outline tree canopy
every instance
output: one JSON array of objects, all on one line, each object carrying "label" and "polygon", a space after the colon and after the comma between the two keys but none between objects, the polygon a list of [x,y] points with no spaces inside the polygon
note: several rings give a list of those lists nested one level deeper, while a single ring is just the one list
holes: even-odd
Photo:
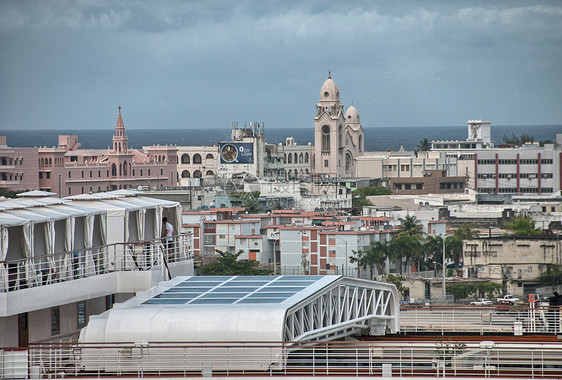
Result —
[{"label": "tree canopy", "polygon": [[522,217],[516,218],[510,222],[505,222],[503,225],[504,228],[511,231],[514,236],[528,236],[537,235],[541,234],[541,228],[535,228],[535,222],[532,218],[527,216],[528,217]]},{"label": "tree canopy", "polygon": [[199,274],[208,276],[215,275],[233,276],[236,275],[268,275],[272,272],[267,269],[262,269],[258,268],[259,261],[251,260],[238,261],[238,257],[244,252],[241,250],[237,253],[231,253],[223,251],[217,249],[216,251],[220,256],[217,260],[211,263],[200,266],[198,269]]},{"label": "tree canopy", "polygon": [[245,208],[245,212],[246,211],[251,214],[258,213],[262,210],[259,206],[259,201],[260,191],[254,192],[243,192],[235,193],[231,195],[231,202],[236,206]]},{"label": "tree canopy", "polygon": [[562,284],[562,266],[558,265],[549,264],[545,273],[541,274],[538,278],[539,284],[546,286],[556,286]]},{"label": "tree canopy", "polygon": [[529,142],[531,143],[534,142],[534,137],[531,135],[527,134],[523,134],[520,136],[514,135],[516,134],[512,132],[511,136],[507,135],[504,135],[502,139],[503,139],[504,143],[510,145],[515,145],[519,146]]},{"label": "tree canopy", "polygon": [[365,206],[370,206],[373,204],[368,200],[366,198],[367,196],[390,195],[391,191],[383,187],[364,186],[366,187],[360,187],[354,190],[352,194],[352,207],[359,208]]},{"label": "tree canopy", "polygon": [[422,151],[429,151],[431,147],[431,144],[427,138],[424,138],[420,140],[416,150],[417,152]]}]

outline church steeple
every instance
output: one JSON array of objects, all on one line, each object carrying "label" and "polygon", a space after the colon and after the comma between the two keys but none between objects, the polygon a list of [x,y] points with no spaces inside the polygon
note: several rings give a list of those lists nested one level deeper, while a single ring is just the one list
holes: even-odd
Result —
[{"label": "church steeple", "polygon": [[118,153],[128,153],[128,139],[125,133],[125,129],[121,114],[121,105],[118,108],[118,117],[115,130],[115,133],[113,137],[113,152]]}]

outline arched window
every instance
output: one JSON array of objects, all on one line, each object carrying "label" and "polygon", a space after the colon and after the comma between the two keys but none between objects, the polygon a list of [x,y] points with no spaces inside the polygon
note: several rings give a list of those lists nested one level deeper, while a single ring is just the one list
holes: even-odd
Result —
[{"label": "arched window", "polygon": [[112,177],[116,177],[117,175],[117,168],[115,163],[113,163],[111,167],[111,175]]},{"label": "arched window", "polygon": [[309,163],[309,154],[307,153],[305,153],[304,157],[304,161],[305,163]]},{"label": "arched window", "polygon": [[193,163],[196,164],[201,164],[202,162],[202,158],[200,154],[196,153],[193,157]]},{"label": "arched window", "polygon": [[363,147],[363,136],[359,135],[359,141],[358,139],[359,145],[358,143],[359,147],[358,145],[359,152],[362,152],[363,148],[362,145]]},{"label": "arched window", "polygon": [[124,161],[123,166],[123,176],[127,176],[128,170],[128,166],[126,161]]},{"label": "arched window", "polygon": [[[200,170],[195,170],[193,173],[193,177],[196,178],[201,178],[202,176],[202,174]],[[195,158],[194,156],[194,160],[195,162]]]},{"label": "arched window", "polygon": [[209,153],[209,154],[206,155],[206,159],[210,160],[214,159],[214,156],[213,155]]},{"label": "arched window", "polygon": [[298,162],[298,156],[296,152],[294,154],[294,163],[297,164]]},{"label": "arched window", "polygon": [[288,159],[287,163],[291,164],[292,162],[292,154],[289,153],[287,157],[287,161]]},{"label": "arched window", "polygon": [[119,167],[119,177],[123,176],[122,175],[122,164],[120,164]]},{"label": "arched window", "polygon": [[207,176],[213,176],[214,174],[215,173],[211,170],[208,170],[206,173]]},{"label": "arched window", "polygon": [[322,151],[329,152],[330,150],[330,127],[326,125],[322,126],[322,142],[321,147],[322,145]]},{"label": "arched window", "polygon": [[287,159],[287,155],[285,152],[284,157],[284,162],[287,163],[288,162]]},{"label": "arched window", "polygon": [[292,179],[293,177],[292,170],[289,170],[288,173],[288,179]]},{"label": "arched window", "polygon": [[182,171],[181,177],[184,178],[190,178],[190,172],[187,170],[183,170],[185,171]]},{"label": "arched window", "polygon": [[303,163],[303,155],[301,152],[299,155],[299,163]]}]

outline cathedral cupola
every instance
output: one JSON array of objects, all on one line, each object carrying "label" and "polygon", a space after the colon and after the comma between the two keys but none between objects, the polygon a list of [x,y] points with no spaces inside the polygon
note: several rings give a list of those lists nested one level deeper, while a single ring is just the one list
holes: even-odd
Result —
[{"label": "cathedral cupola", "polygon": [[337,103],[339,104],[340,98],[339,88],[331,77],[331,71],[329,74],[328,78],[324,83],[321,89],[320,94],[320,102],[324,102]]}]

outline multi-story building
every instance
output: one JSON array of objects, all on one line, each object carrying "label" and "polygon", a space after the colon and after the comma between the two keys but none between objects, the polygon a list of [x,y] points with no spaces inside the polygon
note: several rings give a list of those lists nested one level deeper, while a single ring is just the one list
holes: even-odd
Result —
[{"label": "multi-story building", "polygon": [[381,185],[385,186],[389,186],[389,180],[397,178],[421,178],[426,176],[428,171],[433,170],[445,169],[444,164],[444,154],[437,152],[417,152],[400,150],[395,152],[365,152],[365,154],[357,158],[355,176],[357,177],[382,179]]},{"label": "multi-story building", "polygon": [[463,193],[466,186],[466,177],[450,177],[446,176],[446,170],[426,170],[421,177],[398,177],[390,179],[390,187],[393,194],[427,194],[450,193]]},{"label": "multi-story building", "polygon": [[133,296],[136,292],[145,290],[174,275],[194,275],[193,261],[186,250],[187,242],[184,235],[174,234],[174,247],[165,252],[160,238],[162,215],[166,216],[176,226],[179,212],[179,203],[137,196],[122,191],[113,193],[77,196],[81,201],[56,198],[28,198],[3,201],[0,211],[0,319],[0,347],[26,347],[29,343],[48,342],[75,342],[80,329],[86,325],[90,316],[98,314],[112,307],[114,302],[121,302]]},{"label": "multi-story building", "polygon": [[178,146],[178,162],[177,166],[178,176],[178,184],[181,186],[199,186],[200,184],[197,180],[193,182],[192,178],[201,179],[208,179],[212,178],[217,174],[219,158],[218,146],[214,145],[208,146]]},{"label": "multi-story building", "polygon": [[468,176],[468,187],[481,193],[504,194],[524,194],[547,195],[559,192],[562,188],[562,134],[556,134],[556,143],[545,143],[543,147],[536,143],[530,143],[517,147],[494,147],[489,138],[490,121],[470,120],[468,124],[469,137],[464,141],[432,141],[432,151],[445,153],[448,176]]},{"label": "multi-story building", "polygon": [[[177,169],[177,148],[173,146],[147,146],[140,149],[130,149],[121,113],[120,106],[111,149],[80,149],[77,135],[60,135],[58,147],[2,149],[5,153],[6,166],[11,167],[8,162],[13,161],[13,180],[20,183],[9,183],[10,173],[6,173],[6,188],[15,189],[39,189],[55,193],[59,196],[64,196],[119,189],[135,188],[142,185],[152,187],[175,186],[178,180]],[[23,152],[30,157],[36,154],[36,162],[32,164],[28,158],[22,166]],[[33,177],[37,178],[38,182],[28,180]],[[15,163],[16,158],[19,164],[17,171]]]},{"label": "multi-story building", "polygon": [[[41,175],[39,168],[39,164],[37,148],[13,148],[7,146],[6,136],[0,136],[0,188],[12,191],[19,191],[39,189],[39,179]],[[36,173],[40,173],[38,178]]]},{"label": "multi-story building", "polygon": [[501,283],[507,293],[520,296],[525,294],[536,293],[536,289],[540,286],[537,279],[541,274],[546,272],[548,265],[562,265],[562,245],[560,236],[540,236],[526,237],[507,236],[466,240],[463,244],[463,259],[465,276],[475,278],[488,280]]},{"label": "multi-story building", "polygon": [[340,274],[357,276],[357,263],[350,263],[349,258],[359,251],[369,249],[371,243],[375,241],[391,240],[394,230],[358,228],[354,230],[342,230],[338,228],[326,226],[319,227],[311,226],[279,226],[279,247],[281,262],[281,273],[299,275],[319,275]]},{"label": "multi-story building", "polygon": [[254,178],[262,178],[264,175],[266,152],[265,146],[264,127],[263,123],[259,123],[255,122],[245,123],[244,128],[239,128],[238,123],[232,123],[231,141],[224,141],[219,143],[219,155],[218,176],[225,178],[243,178],[247,176]]}]

